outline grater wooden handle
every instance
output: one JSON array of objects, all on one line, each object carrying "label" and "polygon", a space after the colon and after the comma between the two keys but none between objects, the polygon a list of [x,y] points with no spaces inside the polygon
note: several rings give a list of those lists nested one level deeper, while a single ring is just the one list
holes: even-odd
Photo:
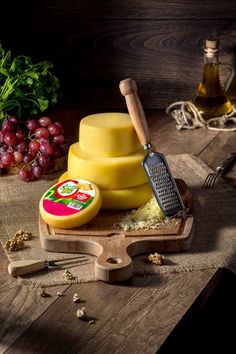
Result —
[{"label": "grater wooden handle", "polygon": [[143,146],[149,144],[151,140],[146,118],[145,115],[142,105],[137,94],[137,87],[136,83],[133,79],[129,78],[126,79],[121,81],[119,85],[120,90],[122,95],[125,97],[127,108],[135,129],[138,137],[140,141]]}]

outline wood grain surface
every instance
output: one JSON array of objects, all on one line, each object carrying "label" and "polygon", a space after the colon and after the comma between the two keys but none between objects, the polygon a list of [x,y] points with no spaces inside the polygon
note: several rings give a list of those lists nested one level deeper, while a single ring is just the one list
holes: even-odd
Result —
[{"label": "wood grain surface", "polygon": [[[25,0],[21,2],[6,3],[6,14],[10,14],[17,32],[3,20],[0,24],[1,35],[0,39],[6,47],[12,49],[14,53],[31,55],[36,60],[51,60],[55,65],[55,70],[62,82],[64,104],[84,107],[89,106],[109,108],[124,108],[123,101],[118,91],[118,84],[120,80],[132,76],[138,82],[140,89],[140,97],[145,108],[165,108],[171,103],[177,100],[187,100],[191,99],[201,78],[203,59],[203,42],[206,37],[217,37],[220,41],[221,54],[220,60],[235,65],[236,27],[236,1],[202,1],[198,3],[192,0],[186,1],[156,1],[152,0],[110,1],[71,1],[61,0],[33,1]],[[234,79],[229,91],[230,98],[236,101],[236,80]]]},{"label": "wood grain surface", "polygon": [[[30,0],[22,0],[20,3],[16,0],[12,0],[11,4],[5,3],[5,11],[12,9],[11,13],[13,17],[20,13],[25,21],[28,17],[28,21],[32,23],[44,16],[45,20],[63,20],[68,19],[77,20],[81,18],[89,19],[98,18],[102,20],[107,19],[158,19],[211,19],[236,18],[235,10],[236,0],[219,1],[221,0],[202,0],[198,4],[193,0],[168,0],[168,2],[164,0],[132,0],[128,2],[124,0],[111,0],[108,2],[105,0],[90,0],[89,4],[86,0],[74,1],[76,0],[45,0],[47,1],[36,0],[33,2]],[[32,19],[28,16],[32,14]],[[23,23],[21,25],[27,25]]]},{"label": "wood grain surface", "polygon": [[0,289],[0,353],[4,353],[5,351],[26,329],[57,299],[56,292],[59,291],[63,292],[68,286],[57,286],[52,289],[44,289],[51,292],[53,296],[46,298],[41,298],[40,293],[41,289],[28,286],[23,286],[16,278],[10,277],[7,271],[8,261],[3,249],[0,246],[0,256],[1,260],[0,265],[0,282],[1,280]]},{"label": "wood grain surface", "polygon": [[[65,292],[65,296],[60,298],[48,308],[46,312],[35,321],[32,325],[6,353],[18,354],[67,353],[148,353],[155,353],[164,340],[189,307],[199,293],[215,272],[214,270],[203,271],[180,274],[161,275],[157,277],[147,276],[136,277],[131,281],[122,285],[112,285],[99,282],[88,284],[73,285]],[[87,321],[83,321],[76,318],[76,310],[82,306],[86,307],[89,318],[94,319],[95,324],[89,325]],[[76,291],[81,296],[82,304],[74,304],[71,299]]]}]

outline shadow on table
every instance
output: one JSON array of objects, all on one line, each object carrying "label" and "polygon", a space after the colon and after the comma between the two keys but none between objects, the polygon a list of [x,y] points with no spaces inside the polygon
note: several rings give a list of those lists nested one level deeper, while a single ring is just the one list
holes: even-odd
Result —
[{"label": "shadow on table", "polygon": [[236,233],[236,192],[235,190],[223,185],[219,185],[212,189],[205,189],[200,187],[191,188],[191,192],[193,196],[194,204],[194,211],[193,213],[195,221],[195,231],[191,246],[190,247],[189,252],[193,253],[206,252],[218,250],[222,247],[234,247],[236,252],[236,238],[231,238],[232,244],[229,244],[230,240],[229,236],[235,228],[235,235]]},{"label": "shadow on table", "polygon": [[188,353],[233,353],[235,345],[235,331],[234,324],[236,313],[236,275],[230,271],[222,268],[218,270],[182,318],[157,352],[158,354],[181,353],[181,354]]}]

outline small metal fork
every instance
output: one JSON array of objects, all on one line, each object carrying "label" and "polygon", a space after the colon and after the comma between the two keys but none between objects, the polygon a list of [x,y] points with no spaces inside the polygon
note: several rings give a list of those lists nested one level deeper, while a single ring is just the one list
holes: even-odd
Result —
[{"label": "small metal fork", "polygon": [[208,174],[204,182],[202,187],[205,188],[213,188],[218,177],[226,174],[226,172],[228,172],[230,167],[232,167],[233,163],[236,159],[236,153],[231,153],[227,158],[223,160],[222,164],[221,164],[216,168],[216,172]]},{"label": "small metal fork", "polygon": [[88,259],[86,256],[82,255],[74,257],[64,258],[53,260],[47,260],[43,259],[37,260],[27,259],[29,260],[23,260],[13,261],[9,263],[8,268],[8,273],[13,276],[20,276],[33,273],[37,271],[42,271],[40,270],[48,269],[65,265],[71,266],[77,264],[85,264]]}]

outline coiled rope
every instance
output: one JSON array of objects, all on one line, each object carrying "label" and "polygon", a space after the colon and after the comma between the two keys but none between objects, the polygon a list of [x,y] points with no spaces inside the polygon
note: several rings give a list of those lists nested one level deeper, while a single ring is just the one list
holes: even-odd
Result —
[{"label": "coiled rope", "polygon": [[184,129],[195,129],[201,127],[205,127],[210,130],[223,131],[236,131],[236,127],[226,127],[230,123],[236,123],[236,106],[232,105],[232,111],[228,114],[221,116],[212,118],[206,121],[203,118],[201,113],[193,103],[189,101],[178,101],[180,102],[175,102],[168,106],[166,110],[166,113],[171,115],[177,122],[176,128],[179,130]]}]

